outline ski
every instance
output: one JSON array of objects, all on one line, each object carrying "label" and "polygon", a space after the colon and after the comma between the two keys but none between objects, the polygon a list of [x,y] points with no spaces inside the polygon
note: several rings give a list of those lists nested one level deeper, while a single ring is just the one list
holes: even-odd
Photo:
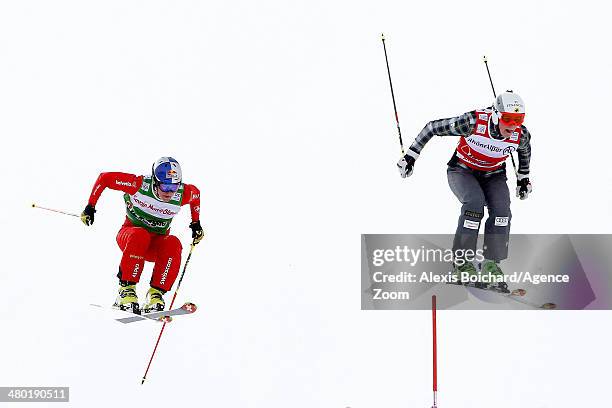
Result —
[{"label": "ski", "polygon": [[512,290],[499,288],[500,287],[492,287],[487,285],[485,286],[481,284],[471,283],[452,283],[452,284],[493,292],[503,296],[507,298],[517,302],[531,307],[535,309],[556,309],[557,305],[555,303],[549,302],[540,305],[529,301],[524,298],[527,292],[526,290],[521,288]]},{"label": "ski", "polygon": [[523,296],[527,293],[525,289],[518,289],[510,290],[506,288],[501,288],[497,286],[491,286],[486,284],[469,282],[470,283],[454,282],[448,282],[451,284],[469,287],[477,289],[491,291],[502,295],[509,296]]},{"label": "ski", "polygon": [[[549,310],[557,308],[557,303],[550,302],[539,304],[529,301],[524,298],[527,292],[526,290],[521,288],[512,290],[489,287],[477,286],[472,283],[465,284],[449,282],[447,284],[458,286],[462,286],[496,293],[514,301],[531,307],[534,309],[542,309]],[[375,293],[372,286],[362,292],[365,294],[372,295]]]},{"label": "ski", "polygon": [[[174,316],[194,313],[197,309],[196,305],[190,302],[187,302],[180,307],[165,311],[161,311],[138,315],[127,311],[123,311],[117,308],[112,307],[113,310],[117,310],[129,314],[129,317],[119,318],[114,320],[125,324],[145,320],[150,320],[167,323],[171,322]],[[93,306],[102,308],[102,306],[95,304],[90,304]]]},{"label": "ski", "polygon": [[549,302],[541,304],[537,304],[520,297],[509,297],[513,300],[517,302],[531,307],[535,309],[540,309],[549,310],[556,309],[557,307],[556,303]]},{"label": "ski", "polygon": [[174,316],[194,313],[197,309],[196,305],[192,303],[188,302],[179,308],[172,309],[167,311],[161,311],[138,315],[117,319],[114,319],[122,323],[130,323],[142,320],[148,319],[167,323],[172,321],[172,316]]}]

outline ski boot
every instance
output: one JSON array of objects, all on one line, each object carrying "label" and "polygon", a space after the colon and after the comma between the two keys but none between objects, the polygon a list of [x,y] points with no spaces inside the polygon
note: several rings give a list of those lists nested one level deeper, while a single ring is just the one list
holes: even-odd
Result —
[{"label": "ski boot", "polygon": [[[485,259],[480,265],[480,270],[483,275],[491,275],[493,278],[502,277],[504,276],[503,272],[499,266],[495,261]],[[503,281],[501,282],[494,281],[486,285],[493,290],[497,290],[503,293],[510,293],[507,283]]]},{"label": "ski boot", "polygon": [[[480,280],[474,281],[472,277],[475,276],[479,276],[479,273],[476,269],[473,263],[469,261],[465,261],[462,265],[453,264],[453,276],[455,276],[457,280],[457,284],[464,285],[469,285],[474,286],[478,288],[485,288],[486,284],[480,282]],[[462,273],[468,273],[470,280],[467,282],[462,282],[461,277]]]},{"label": "ski boot", "polygon": [[136,288],[135,284],[127,281],[120,280],[120,285],[117,298],[113,306],[119,309],[119,310],[131,312],[137,314],[141,314],[140,309],[136,292]]},{"label": "ski boot", "polygon": [[165,308],[165,302],[163,298],[165,291],[152,287],[150,287],[147,293],[145,303],[142,308],[144,314],[159,311],[163,311]]}]

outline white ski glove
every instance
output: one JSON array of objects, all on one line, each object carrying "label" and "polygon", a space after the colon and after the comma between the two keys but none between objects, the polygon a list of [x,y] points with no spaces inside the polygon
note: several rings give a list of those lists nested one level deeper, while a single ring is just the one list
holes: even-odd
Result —
[{"label": "white ski glove", "polygon": [[517,179],[516,196],[522,200],[527,199],[529,195],[532,191],[532,186],[529,179],[529,174],[523,175],[525,174],[517,174]]},{"label": "white ski glove", "polygon": [[410,149],[408,149],[405,155],[398,161],[397,166],[399,171],[402,178],[405,178],[411,176],[413,172],[413,168],[416,160],[419,156],[419,154],[415,152]]}]

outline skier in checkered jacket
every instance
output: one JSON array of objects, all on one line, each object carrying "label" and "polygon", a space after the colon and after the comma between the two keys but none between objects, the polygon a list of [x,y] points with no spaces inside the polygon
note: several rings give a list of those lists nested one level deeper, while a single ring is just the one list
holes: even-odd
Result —
[{"label": "skier in checkered jacket", "polygon": [[[485,230],[483,254],[485,258],[480,265],[482,273],[494,275],[504,275],[498,263],[507,258],[510,227],[511,223],[510,198],[507,182],[505,161],[515,150],[518,154],[519,164],[517,175],[516,196],[522,200],[527,199],[532,190],[529,175],[531,152],[530,141],[532,136],[524,125],[525,109],[523,101],[516,93],[509,91],[499,95],[492,107],[480,110],[471,111],[457,117],[432,121],[427,124],[397,164],[402,177],[409,177],[413,172],[415,162],[427,142],[434,136],[460,136],[459,142],[448,164],[447,175],[449,186],[462,205],[453,245],[453,252],[458,255],[455,259],[454,266],[456,274],[463,272],[474,274],[478,272],[472,262],[460,256],[466,253],[475,253],[481,221],[484,217],[484,206],[488,208],[488,217],[485,223]],[[503,283],[498,283],[503,288],[507,286]]]}]

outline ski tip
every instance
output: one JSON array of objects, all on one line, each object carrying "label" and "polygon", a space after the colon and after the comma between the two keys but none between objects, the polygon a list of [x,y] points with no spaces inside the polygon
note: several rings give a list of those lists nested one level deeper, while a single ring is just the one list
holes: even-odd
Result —
[{"label": "ski tip", "polygon": [[144,376],[141,381],[141,385],[143,385],[145,381],[146,378]]},{"label": "ski tip", "polygon": [[522,289],[514,289],[510,294],[510,295],[515,296],[525,296],[526,292],[526,290]]},{"label": "ski tip", "polygon": [[186,302],[181,308],[186,311],[190,313],[192,313],[196,311],[197,310],[197,306],[193,303],[189,302]]}]

